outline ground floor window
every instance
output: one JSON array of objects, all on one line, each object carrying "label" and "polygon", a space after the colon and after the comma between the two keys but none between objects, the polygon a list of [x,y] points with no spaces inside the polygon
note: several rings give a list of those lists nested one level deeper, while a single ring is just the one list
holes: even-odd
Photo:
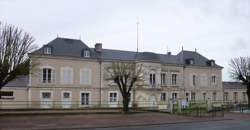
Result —
[{"label": "ground floor window", "polygon": [[206,93],[203,93],[203,100],[206,101]]},{"label": "ground floor window", "polygon": [[166,101],[166,93],[161,93],[161,101]]},{"label": "ground floor window", "polygon": [[41,91],[40,94],[41,107],[44,108],[51,108],[53,104],[52,95],[52,91]]},{"label": "ground floor window", "polygon": [[109,102],[117,102],[118,101],[117,98],[117,92],[110,92],[109,95]]},{"label": "ground floor window", "polygon": [[12,91],[0,91],[0,94],[2,99],[13,98],[13,94],[14,95]]},{"label": "ground floor window", "polygon": [[241,93],[244,95],[242,95],[243,97],[242,96],[243,100],[242,98],[243,102],[246,102],[247,100],[247,96],[246,92]]},{"label": "ground floor window", "polygon": [[188,103],[189,99],[189,93],[186,93],[186,100]]},{"label": "ground floor window", "polygon": [[212,98],[213,101],[216,101],[216,93],[214,91]]},{"label": "ground floor window", "polygon": [[88,92],[82,92],[81,95],[81,105],[89,105],[90,103],[90,93]]},{"label": "ground floor window", "polygon": [[194,101],[195,101],[195,93],[193,91],[191,94],[191,100]]},{"label": "ground floor window", "polygon": [[233,100],[236,104],[238,101],[238,94],[239,93],[235,92],[233,94]]},{"label": "ground floor window", "polygon": [[174,100],[174,102],[177,98],[177,93],[172,93],[172,100]]},{"label": "ground floor window", "polygon": [[224,101],[228,101],[228,92],[224,92],[224,98],[223,96],[224,100]]}]

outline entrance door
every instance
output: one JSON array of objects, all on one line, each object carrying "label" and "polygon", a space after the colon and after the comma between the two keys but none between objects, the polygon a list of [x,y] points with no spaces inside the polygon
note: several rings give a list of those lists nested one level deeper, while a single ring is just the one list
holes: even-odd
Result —
[{"label": "entrance door", "polygon": [[81,106],[89,106],[90,104],[90,93],[88,92],[82,92],[81,95]]},{"label": "entrance door", "polygon": [[67,91],[63,91],[65,92],[62,92],[62,107],[65,108],[70,108],[71,106],[72,95],[71,92]]},{"label": "entrance door", "polygon": [[41,103],[40,101],[41,108],[52,108],[53,103],[52,102],[52,92],[41,92],[40,95],[40,99]]}]

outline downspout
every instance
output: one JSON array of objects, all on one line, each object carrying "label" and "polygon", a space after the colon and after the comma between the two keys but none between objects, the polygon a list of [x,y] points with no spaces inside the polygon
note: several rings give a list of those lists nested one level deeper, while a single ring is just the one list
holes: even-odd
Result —
[{"label": "downspout", "polygon": [[101,93],[102,85],[102,62],[100,58],[99,61],[100,69],[99,67],[100,71],[100,77],[99,90],[99,104],[101,108],[102,103],[101,98],[102,100],[102,91]]}]

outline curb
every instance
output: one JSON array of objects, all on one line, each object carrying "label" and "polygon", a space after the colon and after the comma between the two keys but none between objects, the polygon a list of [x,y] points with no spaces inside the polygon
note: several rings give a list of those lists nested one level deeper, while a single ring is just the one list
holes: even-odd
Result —
[{"label": "curb", "polygon": [[29,130],[66,130],[73,129],[71,130],[76,129],[94,129],[109,128],[117,128],[128,127],[132,127],[149,126],[160,125],[181,124],[195,123],[208,122],[215,121],[219,121],[232,120],[234,119],[211,119],[213,120],[208,120],[198,121],[200,120],[194,121],[189,121],[177,122],[161,123],[144,124],[134,124],[124,125],[108,126],[87,127],[82,126],[81,128],[81,126],[77,127],[70,127],[54,128],[35,128]]}]

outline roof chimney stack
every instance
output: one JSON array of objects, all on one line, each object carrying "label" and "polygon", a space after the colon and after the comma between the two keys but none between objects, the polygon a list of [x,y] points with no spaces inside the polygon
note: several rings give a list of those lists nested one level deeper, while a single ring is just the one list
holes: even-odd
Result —
[{"label": "roof chimney stack", "polygon": [[95,51],[99,53],[102,51],[102,43],[96,43],[95,46]]}]

